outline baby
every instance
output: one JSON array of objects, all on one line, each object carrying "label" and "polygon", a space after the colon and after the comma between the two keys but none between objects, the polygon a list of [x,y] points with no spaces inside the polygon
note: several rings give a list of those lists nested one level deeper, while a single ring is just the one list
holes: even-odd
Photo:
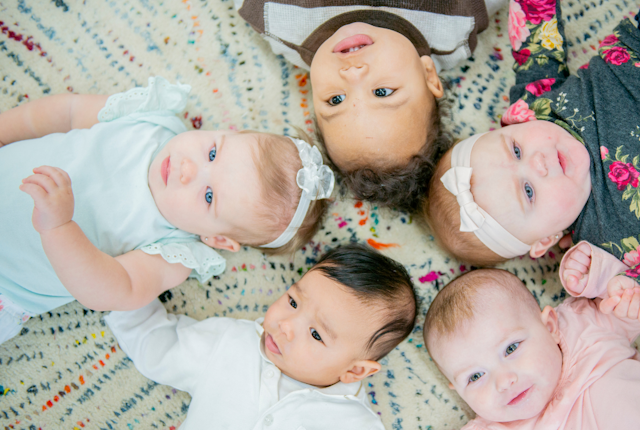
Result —
[{"label": "baby", "polygon": [[[462,428],[466,430],[533,429],[546,430],[640,428],[640,362],[632,342],[640,333],[637,307],[633,319],[614,316],[612,312],[624,314],[632,301],[640,302],[640,288],[628,289],[622,296],[608,297],[606,283],[625,265],[600,249],[599,265],[603,268],[578,298],[569,298],[556,308],[547,306],[541,311],[535,299],[517,277],[504,270],[483,269],[470,272],[452,281],[436,296],[427,314],[424,329],[425,343],[433,360],[455,390],[478,416]],[[586,298],[600,296],[594,300]]]},{"label": "baby", "polygon": [[188,131],[175,114],[184,109],[190,87],[182,84],[172,85],[160,78],[149,78],[149,86],[110,96],[64,95],[48,97],[17,107],[0,115],[0,192],[0,343],[16,334],[25,320],[76,299],[94,310],[129,310],[144,306],[163,291],[176,286],[192,274],[202,282],[224,270],[225,262],[212,248],[236,251],[244,244],[270,252],[292,252],[310,239],[322,220],[334,182],[332,171],[322,163],[320,152],[302,140],[262,133],[221,131]]},{"label": "baby", "polygon": [[180,429],[220,428],[247,429],[253,428],[383,430],[379,417],[370,409],[363,382],[364,378],[379,371],[381,367],[378,361],[399,344],[412,331],[416,312],[416,301],[410,278],[403,266],[364,246],[348,245],[329,252],[295,284],[270,306],[264,318],[252,321],[229,318],[209,318],[199,322],[184,315],[169,315],[158,300],[137,311],[111,313],[105,319],[121,346],[141,373],[152,380],[189,392],[192,398],[187,417]]},{"label": "baby", "polygon": [[357,0],[339,2],[324,0],[265,1],[261,0],[233,0],[241,16],[267,40],[275,53],[283,55],[295,65],[310,70],[314,109],[320,138],[331,161],[344,176],[347,184],[359,199],[371,200],[385,205],[414,209],[433,171],[434,163],[450,145],[448,134],[442,131],[438,101],[443,95],[443,87],[438,76],[439,70],[450,68],[471,55],[477,43],[477,35],[488,26],[489,18],[507,0],[456,0],[432,2],[367,1]]},{"label": "baby", "polygon": [[[533,2],[511,1],[509,32],[516,62],[516,84],[511,90],[512,105],[502,118],[504,128],[468,138],[459,143],[440,160],[422,210],[440,244],[459,259],[478,265],[491,265],[527,253],[534,258],[540,257],[569,230],[575,243],[585,240],[604,248],[634,266],[639,263],[638,254],[640,227],[639,149],[640,123],[640,32],[626,17],[601,44],[598,54],[574,76],[569,76],[566,65],[566,46],[560,14],[560,2],[548,1],[535,3],[539,9],[532,9]],[[634,251],[636,259],[627,258]]]}]

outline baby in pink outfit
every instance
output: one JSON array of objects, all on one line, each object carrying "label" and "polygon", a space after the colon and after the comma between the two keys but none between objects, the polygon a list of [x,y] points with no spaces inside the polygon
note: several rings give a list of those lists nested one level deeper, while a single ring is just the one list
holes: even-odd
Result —
[{"label": "baby in pink outfit", "polygon": [[[555,308],[547,306],[541,311],[535,299],[519,279],[507,271],[490,269],[472,271],[451,282],[436,296],[427,314],[424,327],[425,343],[434,362],[450,382],[450,388],[455,389],[478,416],[463,429],[640,429],[640,361],[632,343],[640,333],[640,320],[631,318],[615,316],[630,311],[630,304],[640,297],[640,288],[630,288],[611,297],[607,294],[607,282],[627,268],[620,261],[598,248],[593,247],[587,276],[581,278],[582,292],[569,291],[573,296]],[[564,263],[561,267],[561,278],[566,269]]]}]

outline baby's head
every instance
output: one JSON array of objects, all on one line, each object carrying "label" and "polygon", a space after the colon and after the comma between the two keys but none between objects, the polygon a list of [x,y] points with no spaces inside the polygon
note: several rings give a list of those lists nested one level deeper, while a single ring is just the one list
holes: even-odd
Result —
[{"label": "baby's head", "polygon": [[331,250],[308,272],[268,309],[263,324],[264,329],[263,344],[266,356],[285,374],[299,381],[316,386],[328,386],[340,381],[347,383],[358,381],[378,371],[381,367],[377,361],[398,345],[413,329],[416,310],[416,300],[409,275],[402,265],[366,247],[357,245],[347,245]]},{"label": "baby's head", "polygon": [[[322,165],[322,158],[317,150],[304,141],[267,133],[222,131],[191,131],[179,134],[169,141],[154,158],[149,170],[148,182],[157,207],[168,222],[184,231],[198,235],[204,243],[215,248],[237,251],[241,245],[259,247],[267,245],[262,251],[272,253],[293,252],[310,240],[319,227],[328,205],[327,200],[333,187],[333,175],[328,167]],[[303,184],[308,192],[303,191],[298,183]],[[300,157],[306,159],[304,167]]]},{"label": "baby's head", "polygon": [[434,63],[428,52],[419,51],[414,47],[427,44],[416,43],[422,35],[405,35],[385,28],[382,22],[377,26],[356,22],[341,27],[318,48],[311,64],[311,80],[315,113],[320,136],[329,158],[345,177],[348,184],[358,198],[381,201],[386,204],[404,204],[403,199],[393,199],[398,190],[387,191],[397,177],[418,185],[420,177],[410,173],[419,169],[431,171],[433,162],[439,154],[440,116],[437,99],[443,96],[443,88]]},{"label": "baby's head", "polygon": [[457,391],[478,416],[494,422],[509,422],[533,417],[539,414],[552,399],[562,371],[562,353],[559,347],[558,319],[555,310],[548,306],[541,312],[536,300],[517,277],[503,270],[491,269],[483,269],[470,272],[457,278],[440,291],[430,306],[424,325],[425,344],[433,360],[444,375],[450,382],[449,386]]},{"label": "baby's head", "polygon": [[[436,238],[443,248],[461,260],[478,265],[491,265],[528,253],[535,259],[541,256],[562,237],[564,231],[578,218],[588,199],[591,191],[590,156],[583,144],[558,125],[547,121],[531,121],[525,123],[512,125],[481,135],[477,135],[457,144],[442,157],[431,180],[427,197],[423,204],[423,214]],[[452,170],[452,160],[457,167]]]}]

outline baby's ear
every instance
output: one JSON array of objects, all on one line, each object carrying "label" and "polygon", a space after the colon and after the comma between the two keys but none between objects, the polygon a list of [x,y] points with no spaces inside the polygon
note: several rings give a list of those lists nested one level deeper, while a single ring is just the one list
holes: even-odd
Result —
[{"label": "baby's ear", "polygon": [[381,369],[381,365],[377,361],[369,360],[360,360],[355,363],[350,369],[340,376],[340,381],[344,383],[350,383],[359,381],[367,377],[376,373]]},{"label": "baby's ear", "polygon": [[435,64],[430,56],[425,55],[420,58],[426,73],[426,82],[429,89],[433,95],[437,98],[441,98],[444,94],[442,82],[437,74],[437,70]]},{"label": "baby's ear", "polygon": [[200,238],[203,243],[213,248],[227,250],[232,252],[236,252],[240,249],[241,245],[236,241],[225,236],[201,236]]},{"label": "baby's ear", "polygon": [[563,237],[563,232],[560,232],[554,235],[546,237],[535,242],[532,246],[530,252],[530,256],[533,258],[537,258],[541,257],[553,246]]},{"label": "baby's ear", "polygon": [[541,319],[546,328],[548,329],[552,336],[555,342],[559,344],[560,342],[558,321],[558,317],[555,309],[550,306],[545,306],[541,313]]}]

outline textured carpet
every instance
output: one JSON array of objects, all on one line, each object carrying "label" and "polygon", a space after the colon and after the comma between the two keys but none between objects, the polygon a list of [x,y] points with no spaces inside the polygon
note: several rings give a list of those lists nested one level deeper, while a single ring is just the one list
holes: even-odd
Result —
[{"label": "textured carpet", "polygon": [[[283,134],[293,124],[312,130],[308,75],[272,54],[263,40],[238,17],[230,0],[132,1],[0,0],[0,112],[45,95],[68,92],[109,94],[145,84],[148,76],[158,75],[192,85],[193,89],[184,121],[190,127],[264,130]],[[409,215],[345,199],[334,202],[323,228],[309,245],[292,258],[266,258],[257,250],[245,249],[236,254],[225,253],[229,265],[225,274],[203,286],[191,280],[163,295],[168,310],[197,317],[224,316],[255,319],[328,248],[349,241],[367,242],[402,262],[410,271],[423,305],[420,318],[412,336],[384,359],[382,372],[367,380],[367,394],[388,429],[445,429],[461,427],[473,414],[452,390],[430,360],[422,343],[421,321],[432,298],[443,285],[468,268],[442,254],[428,234],[423,233]],[[20,335],[0,346],[0,427],[18,429],[176,429],[184,419],[190,402],[189,395],[154,383],[141,376],[115,342],[100,313],[88,311],[75,302],[30,320]],[[496,127],[507,104],[508,89],[514,79],[506,29],[506,9],[491,18],[490,28],[481,35],[475,58],[442,75],[452,83],[451,127],[460,138]],[[635,15],[639,1],[613,0],[609,1],[564,0],[563,5],[569,43],[570,69],[574,71],[596,52],[597,45],[623,16]],[[523,279],[543,305],[560,303],[564,296],[556,276],[560,254],[556,248],[542,259],[521,258],[504,266]]]}]

